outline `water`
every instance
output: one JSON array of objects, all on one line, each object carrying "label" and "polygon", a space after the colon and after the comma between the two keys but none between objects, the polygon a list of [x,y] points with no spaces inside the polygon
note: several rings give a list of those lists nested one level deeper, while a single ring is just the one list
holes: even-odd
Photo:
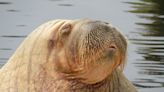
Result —
[{"label": "water", "polygon": [[38,26],[43,23],[50,20],[62,18],[66,19],[89,18],[110,22],[114,25],[121,29],[123,33],[127,36],[129,40],[128,57],[128,63],[126,67],[125,72],[126,76],[134,83],[139,90],[139,92],[164,92],[164,1],[160,0],[101,0],[0,0],[0,29],[1,27],[0,34],[0,66],[3,66],[8,59],[13,53],[19,45],[24,38],[33,30]]}]

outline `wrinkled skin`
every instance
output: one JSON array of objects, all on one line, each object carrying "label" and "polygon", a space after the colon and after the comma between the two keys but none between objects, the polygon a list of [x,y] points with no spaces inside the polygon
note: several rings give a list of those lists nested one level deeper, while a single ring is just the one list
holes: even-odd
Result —
[{"label": "wrinkled skin", "polygon": [[133,86],[125,77],[122,72],[123,67],[125,63],[126,56],[127,44],[125,37],[114,27],[111,24],[104,22],[87,19],[82,19],[80,20],[56,20],[48,22],[42,25],[32,32],[22,43],[7,63],[8,64],[4,65],[0,71],[0,90],[3,92],[137,92]]}]

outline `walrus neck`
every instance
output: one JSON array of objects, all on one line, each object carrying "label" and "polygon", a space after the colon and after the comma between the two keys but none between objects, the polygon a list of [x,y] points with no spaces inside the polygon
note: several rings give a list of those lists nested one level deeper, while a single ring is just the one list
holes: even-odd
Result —
[{"label": "walrus neck", "polygon": [[110,89],[109,87],[110,91],[108,92],[137,92],[137,91],[131,82],[126,78],[122,72],[122,70],[121,72],[118,68],[117,70],[113,72],[113,73],[109,78],[110,80],[109,85]]},{"label": "walrus neck", "polygon": [[117,70],[112,73],[112,74],[102,81],[94,84],[88,84],[82,83],[77,80],[69,80],[68,83],[70,92],[75,92],[73,91],[78,92],[101,92],[99,91],[104,92],[137,92],[134,86],[130,83],[119,69],[117,69]]}]

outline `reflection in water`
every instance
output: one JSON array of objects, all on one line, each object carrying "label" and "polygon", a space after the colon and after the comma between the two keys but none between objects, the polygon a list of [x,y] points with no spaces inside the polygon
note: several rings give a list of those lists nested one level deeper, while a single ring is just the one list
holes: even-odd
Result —
[{"label": "reflection in water", "polygon": [[145,77],[136,79],[135,84],[136,82],[136,86],[144,88],[155,88],[160,87],[160,88],[164,87],[164,0],[140,0],[137,2],[127,2],[132,5],[133,10],[132,10],[128,12],[134,13],[144,20],[143,22],[136,23],[140,28],[134,33],[138,33],[140,37],[136,38],[131,38],[131,41],[139,46],[136,52],[142,56],[142,58],[138,60],[137,61],[136,66],[140,68],[139,74],[143,75]]},{"label": "reflection in water", "polygon": [[129,12],[136,13],[140,14],[139,17],[147,20],[149,20],[152,22],[144,23],[136,23],[136,24],[144,26],[144,31],[147,31],[145,32],[141,32],[140,34],[144,36],[164,36],[164,30],[163,32],[164,28],[164,1],[162,0],[140,0],[140,2],[136,3],[130,3],[133,4],[133,8],[134,8],[136,9]]}]

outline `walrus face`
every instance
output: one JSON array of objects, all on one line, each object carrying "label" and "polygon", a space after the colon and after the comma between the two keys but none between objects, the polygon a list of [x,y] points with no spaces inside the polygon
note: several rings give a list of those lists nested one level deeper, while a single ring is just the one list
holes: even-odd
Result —
[{"label": "walrus face", "polygon": [[62,45],[58,46],[62,49],[59,51],[58,58],[58,62],[55,63],[58,71],[64,73],[68,79],[77,79],[83,83],[92,84],[99,82],[100,82],[110,76],[114,70],[124,63],[126,54],[127,43],[126,40],[120,32],[110,24],[103,22],[99,21],[87,20],[76,20],[76,21],[68,23],[62,24],[64,25],[61,29],[60,31],[62,31],[64,35],[64,40],[60,41]]}]

